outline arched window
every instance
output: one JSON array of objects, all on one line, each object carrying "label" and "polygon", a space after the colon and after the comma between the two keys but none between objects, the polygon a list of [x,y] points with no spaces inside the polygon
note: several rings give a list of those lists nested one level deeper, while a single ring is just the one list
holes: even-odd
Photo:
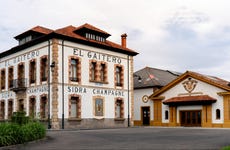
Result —
[{"label": "arched window", "polygon": [[216,109],[216,119],[220,119],[221,115],[220,114],[220,109]]},{"label": "arched window", "polygon": [[168,110],[166,110],[165,113],[165,119],[168,120]]}]

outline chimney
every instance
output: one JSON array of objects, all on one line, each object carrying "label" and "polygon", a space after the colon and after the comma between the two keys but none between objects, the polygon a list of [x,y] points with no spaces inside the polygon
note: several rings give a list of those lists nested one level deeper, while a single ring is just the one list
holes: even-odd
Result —
[{"label": "chimney", "polygon": [[126,42],[127,34],[125,33],[121,35],[121,46],[124,48],[126,48]]}]

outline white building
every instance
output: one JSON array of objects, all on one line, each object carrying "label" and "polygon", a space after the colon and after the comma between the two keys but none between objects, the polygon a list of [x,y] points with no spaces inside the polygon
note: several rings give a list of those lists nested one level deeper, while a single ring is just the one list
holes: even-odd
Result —
[{"label": "white building", "polygon": [[121,36],[121,45],[107,40],[110,34],[89,24],[85,24],[79,27],[69,26],[55,30],[53,30],[38,26],[31,29],[15,37],[15,39],[19,41],[19,45],[8,50],[0,54],[0,66],[1,72],[0,91],[0,119],[5,120],[10,119],[12,112],[19,111],[24,111],[30,116],[38,118],[48,123],[48,127],[57,128],[89,128],[112,127],[121,127],[133,124],[133,66],[133,56],[137,55],[138,53],[126,47],[126,33]]},{"label": "white building", "polygon": [[187,71],[176,79],[171,82],[158,91],[155,92],[149,97],[153,103],[154,108],[153,115],[154,115],[153,122],[153,126],[190,126],[213,127],[230,127],[230,86],[229,82],[219,78],[211,76],[205,75],[200,74],[195,72]]},{"label": "white building", "polygon": [[154,92],[160,89],[176,78],[178,77],[179,73],[170,71],[168,70],[157,69],[157,68],[146,67],[144,68],[139,70],[134,73],[134,121],[134,125],[138,126],[147,125],[153,125],[154,115],[153,117],[154,108],[153,101],[152,101],[147,97],[150,95]]}]

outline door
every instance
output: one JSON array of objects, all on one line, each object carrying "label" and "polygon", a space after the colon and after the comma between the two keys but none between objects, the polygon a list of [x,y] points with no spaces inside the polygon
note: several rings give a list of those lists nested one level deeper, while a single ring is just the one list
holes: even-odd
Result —
[{"label": "door", "polygon": [[193,111],[180,111],[180,120],[181,126],[201,126],[201,111],[199,110],[195,110]]},{"label": "door", "polygon": [[150,125],[150,107],[142,107],[142,124],[145,125]]}]

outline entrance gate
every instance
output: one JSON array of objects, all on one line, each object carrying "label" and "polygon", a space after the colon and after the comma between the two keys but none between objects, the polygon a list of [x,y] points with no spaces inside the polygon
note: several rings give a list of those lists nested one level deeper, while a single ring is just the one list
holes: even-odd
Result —
[{"label": "entrance gate", "polygon": [[194,110],[190,111],[180,111],[180,120],[181,126],[201,126],[201,110]]}]

